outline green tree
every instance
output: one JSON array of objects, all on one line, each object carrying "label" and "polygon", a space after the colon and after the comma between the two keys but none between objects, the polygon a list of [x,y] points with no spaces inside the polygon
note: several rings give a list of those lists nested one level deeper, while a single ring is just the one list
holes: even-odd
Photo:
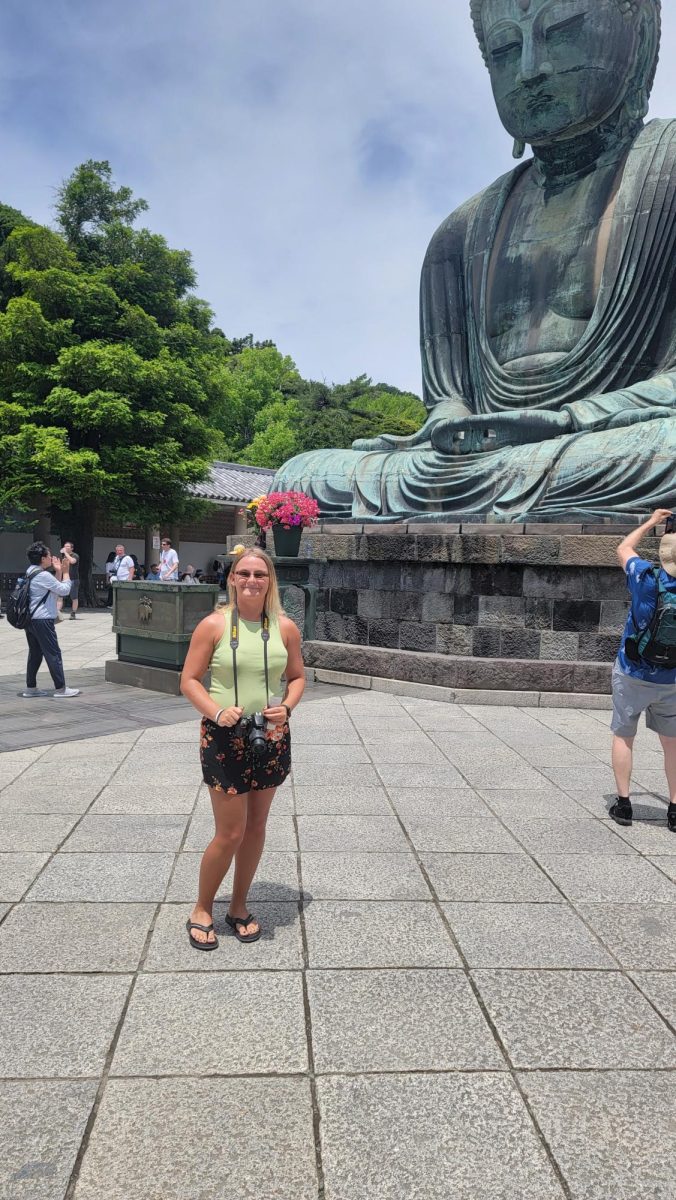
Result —
[{"label": "green tree", "polygon": [[178,520],[194,509],[187,486],[202,479],[224,443],[218,427],[227,411],[230,344],[214,327],[210,307],[189,293],[195,282],[189,253],[170,249],[162,237],[131,225],[146,205],[125,188],[114,188],[109,164],[89,162],[78,168],[60,190],[57,208],[62,232],[26,223],[0,209],[0,231],[12,225],[0,248],[0,507],[30,509],[47,503],[60,531],[73,537],[80,552],[84,600],[90,600],[93,535],[97,512],[142,524]]}]

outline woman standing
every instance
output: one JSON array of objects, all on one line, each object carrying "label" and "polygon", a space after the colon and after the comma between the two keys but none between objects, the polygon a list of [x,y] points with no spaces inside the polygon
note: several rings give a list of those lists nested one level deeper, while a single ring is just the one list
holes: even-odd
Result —
[{"label": "woman standing", "polygon": [[[215,834],[201,860],[198,898],[187,925],[190,942],[194,949],[208,951],[218,947],[211,918],[214,899],[234,857],[235,865],[232,895],[226,921],[239,941],[250,942],[260,938],[260,924],[248,910],[247,896],[263,850],[267,818],[276,789],[291,770],[289,716],[301,699],[305,684],[300,634],[294,622],[282,613],[273,561],[262,550],[244,548],[234,560],[228,579],[229,602],[201,621],[192,637],[181,679],[181,691],[202,715],[200,751],[203,777],[209,788],[215,822]],[[281,704],[269,705],[269,693],[278,692],[281,673],[286,676],[286,688]],[[261,712],[267,723],[257,744],[251,717]],[[210,668],[211,682],[208,693],[201,681]]]}]

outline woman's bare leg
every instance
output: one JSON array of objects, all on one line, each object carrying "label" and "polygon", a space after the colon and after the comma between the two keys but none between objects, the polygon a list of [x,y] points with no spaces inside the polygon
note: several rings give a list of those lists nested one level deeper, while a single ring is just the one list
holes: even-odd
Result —
[{"label": "woman's bare leg", "polygon": [[[244,836],[246,826],[247,794],[229,795],[218,789],[209,788],[216,828],[214,836],[205,851],[200,864],[198,899],[191,913],[191,920],[206,925],[211,924],[214,899]],[[198,942],[215,941],[213,930],[208,934],[193,928],[192,935]]]},{"label": "woman's bare leg", "polygon": [[[248,793],[247,817],[245,833],[235,855],[235,866],[233,886],[229,912],[234,917],[244,917],[248,915],[247,896],[260,861],[265,841],[267,820],[276,788],[253,790]],[[247,935],[257,932],[259,928],[258,922],[254,921],[249,924],[244,931]]]}]

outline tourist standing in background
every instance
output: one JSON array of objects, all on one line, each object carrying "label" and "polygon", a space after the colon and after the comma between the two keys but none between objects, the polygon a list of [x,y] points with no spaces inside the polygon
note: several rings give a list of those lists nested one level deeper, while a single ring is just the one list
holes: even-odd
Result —
[{"label": "tourist standing in background", "polygon": [[[27,555],[30,566],[27,574],[30,580],[30,618],[25,628],[28,647],[26,687],[22,694],[24,698],[46,697],[53,694],[54,698],[70,698],[80,694],[79,689],[66,687],[62,656],[55,628],[57,616],[57,597],[64,597],[70,594],[71,586],[68,570],[68,560],[53,556],[48,546],[42,542],[35,542],[28,547]],[[54,694],[37,688],[37,671],[45,660],[55,687]]]},{"label": "tourist standing in background", "polygon": [[[67,566],[67,572],[70,576],[71,588],[70,592],[71,608],[70,620],[75,620],[79,604],[79,556],[74,551],[74,547],[72,541],[65,541],[60,552],[62,563]],[[58,623],[63,605],[63,596],[57,599]]]},{"label": "tourist standing in background", "polygon": [[[613,735],[612,762],[617,788],[617,798],[608,813],[620,826],[631,826],[633,817],[630,793],[634,741],[641,713],[645,713],[647,727],[658,734],[662,746],[669,796],[667,823],[670,830],[676,832],[676,612],[676,522],[670,509],[657,509],[647,521],[627,536],[617,548],[618,561],[625,572],[632,602],[612,676],[613,713],[611,728]],[[659,544],[660,568],[639,556],[638,549],[641,539],[664,521],[666,531]]]},{"label": "tourist standing in background", "polygon": [[163,538],[161,543],[160,570],[160,574],[162,582],[178,582],[178,569],[179,561],[177,553],[172,547],[171,539],[167,538]]},{"label": "tourist standing in background", "polygon": [[116,582],[125,582],[134,580],[135,570],[135,565],[131,556],[126,554],[124,545],[118,544],[116,548],[115,558],[110,566],[110,602],[109,607],[112,606],[112,585]]}]

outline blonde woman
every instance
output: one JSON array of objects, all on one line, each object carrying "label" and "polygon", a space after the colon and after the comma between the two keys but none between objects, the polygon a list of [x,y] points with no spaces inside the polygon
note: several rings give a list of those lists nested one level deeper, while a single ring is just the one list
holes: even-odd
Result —
[{"label": "blonde woman", "polygon": [[[215,834],[203,856],[200,868],[198,898],[187,924],[190,943],[196,950],[209,951],[217,948],[212,916],[213,901],[234,857],[235,866],[232,893],[226,922],[240,942],[253,942],[261,936],[260,924],[248,910],[247,896],[264,848],[267,817],[277,788],[291,770],[289,716],[300,701],[305,684],[300,634],[294,622],[282,613],[274,564],[262,549],[242,549],[234,559],[228,580],[229,601],[200,622],[192,637],[181,680],[181,691],[202,715],[200,754],[203,777],[208,786],[215,820]],[[281,704],[269,705],[269,694],[280,693],[280,675],[285,674],[286,686]],[[261,712],[266,723],[261,732],[250,719]],[[208,692],[202,680],[210,668],[212,678]]]}]

